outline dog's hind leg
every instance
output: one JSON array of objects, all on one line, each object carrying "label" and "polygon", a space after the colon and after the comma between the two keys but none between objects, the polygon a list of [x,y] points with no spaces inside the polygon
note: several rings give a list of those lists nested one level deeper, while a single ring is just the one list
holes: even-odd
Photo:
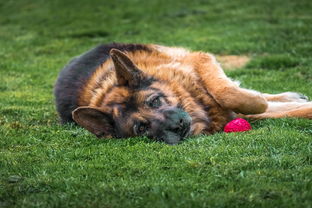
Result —
[{"label": "dog's hind leg", "polygon": [[256,91],[241,88],[233,81],[227,77],[221,67],[213,56],[209,54],[200,52],[195,52],[187,55],[184,60],[188,64],[193,65],[195,71],[198,75],[201,81],[207,90],[220,105],[225,108],[230,109],[237,113],[248,114],[257,114],[265,112],[267,105],[267,101],[264,96],[260,93]]},{"label": "dog's hind leg", "polygon": [[301,103],[295,102],[268,102],[269,104],[268,108],[266,112],[261,114],[247,115],[237,115],[240,117],[246,118],[254,120],[270,118],[286,118],[290,117],[297,118],[303,118],[312,119],[312,102]]},{"label": "dog's hind leg", "polygon": [[302,94],[294,92],[285,92],[283,93],[275,94],[271,94],[263,93],[263,95],[267,101],[280,102],[298,102],[303,103],[308,102],[308,97]]}]

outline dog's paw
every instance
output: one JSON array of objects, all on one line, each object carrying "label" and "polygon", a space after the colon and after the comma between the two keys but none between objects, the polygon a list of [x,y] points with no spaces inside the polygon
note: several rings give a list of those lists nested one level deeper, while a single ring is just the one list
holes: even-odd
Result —
[{"label": "dog's paw", "polygon": [[283,94],[284,97],[287,101],[292,102],[308,102],[309,100],[310,99],[306,96],[300,93],[292,92],[286,92],[284,93]]}]

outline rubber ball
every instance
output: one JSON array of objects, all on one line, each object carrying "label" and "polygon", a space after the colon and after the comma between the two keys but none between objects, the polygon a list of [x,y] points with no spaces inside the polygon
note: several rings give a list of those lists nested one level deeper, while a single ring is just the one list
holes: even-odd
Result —
[{"label": "rubber ball", "polygon": [[244,119],[240,118],[236,118],[238,119],[235,119],[226,124],[224,128],[224,132],[228,133],[233,132],[242,132],[251,130],[252,128],[249,122]]}]

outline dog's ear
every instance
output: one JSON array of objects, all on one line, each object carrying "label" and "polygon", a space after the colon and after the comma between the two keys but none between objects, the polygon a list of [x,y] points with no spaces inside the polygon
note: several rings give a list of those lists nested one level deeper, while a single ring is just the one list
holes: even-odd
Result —
[{"label": "dog's ear", "polygon": [[144,78],[143,72],[134,64],[126,54],[121,51],[117,49],[111,49],[110,51],[110,55],[113,61],[115,67],[117,79],[119,85],[134,87],[139,87],[140,83]]},{"label": "dog's ear", "polygon": [[89,131],[94,134],[98,137],[111,137],[115,135],[114,126],[114,121],[110,114],[106,112],[103,112],[103,110],[96,108],[90,107],[84,106],[86,107],[79,107],[75,109],[72,113],[72,116],[75,122]]}]

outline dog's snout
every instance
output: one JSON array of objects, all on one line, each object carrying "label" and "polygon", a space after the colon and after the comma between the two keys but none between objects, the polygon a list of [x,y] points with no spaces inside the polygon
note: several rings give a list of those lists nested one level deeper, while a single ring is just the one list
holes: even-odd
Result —
[{"label": "dog's snout", "polygon": [[183,118],[179,118],[181,119],[174,125],[173,126],[172,130],[174,133],[181,134],[182,131],[186,128],[188,128],[189,124],[187,120],[188,119]]},{"label": "dog's snout", "polygon": [[191,123],[191,119],[189,115],[184,111],[181,109],[177,108],[173,108],[164,112],[164,115],[167,121],[166,129],[179,135],[182,137],[184,137],[188,131],[190,127]]}]

